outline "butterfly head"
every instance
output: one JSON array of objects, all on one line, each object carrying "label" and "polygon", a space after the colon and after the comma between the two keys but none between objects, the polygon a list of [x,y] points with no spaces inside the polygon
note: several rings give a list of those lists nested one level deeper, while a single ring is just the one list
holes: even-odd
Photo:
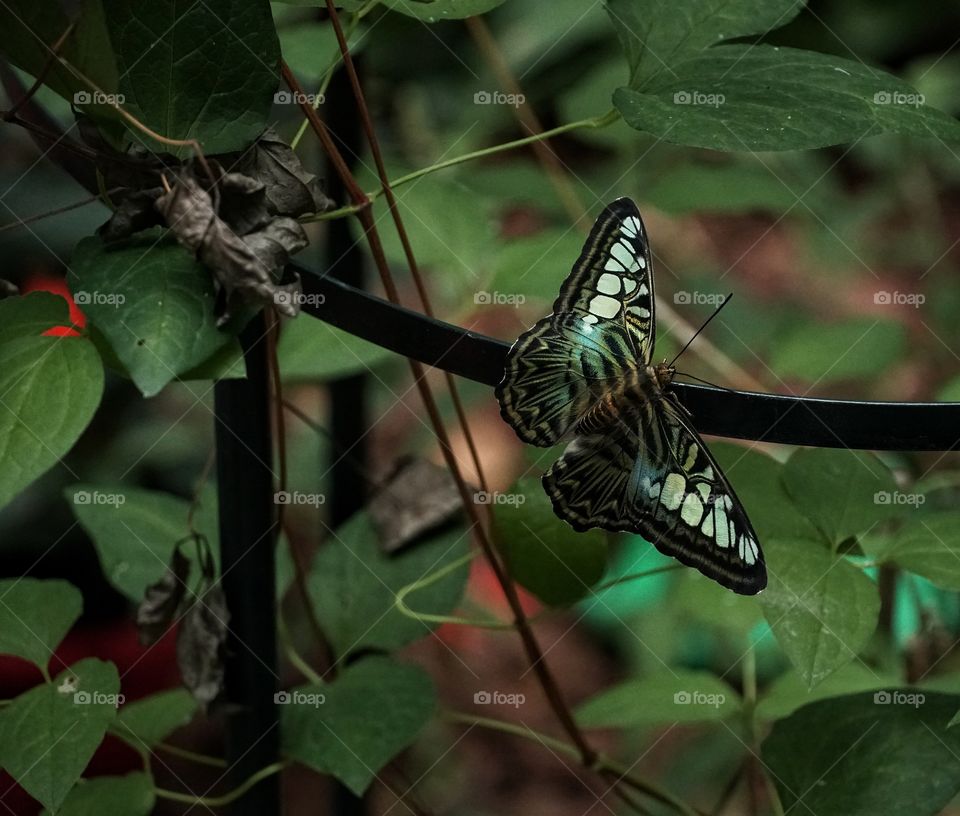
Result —
[{"label": "butterfly head", "polygon": [[658,385],[663,388],[671,383],[676,372],[676,366],[667,363],[666,360],[658,364],[653,367],[653,373]]}]

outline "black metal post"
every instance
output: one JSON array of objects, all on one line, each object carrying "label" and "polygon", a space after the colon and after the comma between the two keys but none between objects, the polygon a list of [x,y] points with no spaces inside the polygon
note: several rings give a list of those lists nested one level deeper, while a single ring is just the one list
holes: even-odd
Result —
[{"label": "black metal post", "polygon": [[[279,732],[274,695],[278,686],[276,647],[275,544],[276,537],[272,443],[269,404],[270,391],[264,314],[260,313],[240,334],[247,368],[247,379],[222,381],[215,385],[216,443],[222,584],[230,616],[225,673],[226,747],[229,786],[238,786],[253,774],[277,761],[279,753]],[[250,789],[230,806],[231,816],[263,816],[280,813],[279,775],[271,775]]]}]

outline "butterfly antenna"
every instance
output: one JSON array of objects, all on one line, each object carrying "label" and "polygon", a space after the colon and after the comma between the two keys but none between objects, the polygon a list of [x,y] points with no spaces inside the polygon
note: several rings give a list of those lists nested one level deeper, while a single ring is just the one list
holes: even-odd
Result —
[{"label": "butterfly antenna", "polygon": [[737,390],[726,387],[684,372],[677,371],[675,375],[685,377],[715,388],[733,393]]},{"label": "butterfly antenna", "polygon": [[678,358],[683,354],[696,338],[720,312],[733,296],[733,293],[729,293],[724,300],[698,329],[677,354],[669,364],[672,367]]}]

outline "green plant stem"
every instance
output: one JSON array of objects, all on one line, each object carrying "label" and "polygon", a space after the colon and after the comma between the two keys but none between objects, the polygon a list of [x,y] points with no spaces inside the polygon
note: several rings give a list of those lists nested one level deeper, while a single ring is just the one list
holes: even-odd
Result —
[{"label": "green plant stem", "polygon": [[[619,112],[614,109],[603,115],[574,121],[530,136],[473,151],[441,161],[391,180],[390,187],[394,189],[431,173],[466,162],[494,155],[545,140],[570,131],[581,129],[597,129],[605,127],[614,122],[620,117]],[[345,217],[358,212],[364,205],[349,205],[324,213],[304,218],[300,221],[322,221]],[[385,193],[382,187],[365,195],[371,203]]]},{"label": "green plant stem", "polygon": [[228,805],[240,797],[251,788],[264,779],[283,770],[287,766],[287,761],[279,761],[263,768],[252,775],[234,790],[220,796],[198,796],[171,791],[155,787],[154,791],[157,797],[205,808],[218,808]]},{"label": "green plant stem", "polygon": [[[476,716],[454,711],[444,711],[441,716],[449,722],[480,727],[521,737],[541,744],[560,754],[576,759],[580,758],[580,750],[571,743],[536,731],[527,726],[493,718]],[[697,816],[697,812],[684,802],[653,783],[639,779],[632,775],[629,768],[603,754],[598,754],[591,769],[606,775],[613,775],[627,783],[630,788],[674,809],[685,816]]]},{"label": "green plant stem", "polygon": [[224,758],[203,754],[163,742],[156,744],[156,748],[172,755],[196,763],[221,768],[225,768],[228,764]]},{"label": "green plant stem", "polygon": [[612,588],[631,581],[638,580],[658,574],[675,570],[684,569],[683,565],[678,563],[666,565],[648,570],[628,574],[608,581],[598,585],[592,589],[595,593]]},{"label": "green plant stem", "polygon": [[313,669],[305,658],[301,656],[294,646],[291,634],[281,611],[277,618],[278,634],[283,649],[289,660],[308,681],[316,685],[322,685],[324,681],[319,673]]}]

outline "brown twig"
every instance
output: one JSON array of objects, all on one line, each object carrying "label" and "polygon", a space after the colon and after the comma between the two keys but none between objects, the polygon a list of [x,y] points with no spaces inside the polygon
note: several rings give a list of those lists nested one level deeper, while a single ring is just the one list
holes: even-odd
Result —
[{"label": "brown twig", "polygon": [[4,112],[3,119],[7,121],[11,121],[16,118],[20,110],[36,93],[44,83],[48,74],[59,57],[59,53],[66,41],[72,33],[75,27],[74,23],[70,22],[59,38],[52,45],[47,46],[49,54],[41,70],[37,75],[34,82],[26,92],[14,104],[12,108]]},{"label": "brown twig", "polygon": [[[482,549],[502,589],[514,616],[517,628],[533,669],[556,716],[580,752],[583,764],[590,768],[597,756],[579,729],[547,665],[521,605],[516,591],[482,525],[470,492],[460,470],[433,394],[427,382],[423,364],[411,359],[409,363],[416,387],[424,404],[447,466],[455,480],[464,507]],[[354,178],[322,120],[306,99],[296,78],[284,61],[282,65],[284,79],[292,90],[299,94],[302,109],[355,204],[362,205],[357,212],[388,299],[395,304],[399,302],[398,295],[365,193]],[[356,81],[355,73],[333,2],[327,0],[328,11],[334,24],[346,68],[352,74],[351,81]],[[357,100],[361,116],[370,119],[361,94]]]}]

